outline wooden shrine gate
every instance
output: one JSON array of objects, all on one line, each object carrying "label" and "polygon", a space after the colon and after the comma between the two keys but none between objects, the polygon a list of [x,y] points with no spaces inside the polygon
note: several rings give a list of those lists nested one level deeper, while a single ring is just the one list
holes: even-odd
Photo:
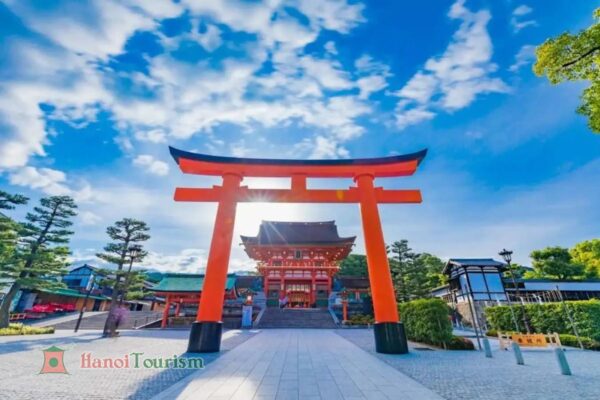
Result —
[{"label": "wooden shrine gate", "polygon": [[[376,177],[395,177],[412,175],[426,155],[426,150],[411,154],[382,158],[339,160],[313,160],[257,159],[212,156],[187,152],[170,147],[171,154],[184,173],[222,177],[222,185],[209,188],[175,188],[175,201],[208,202],[218,202],[218,207],[206,269],[205,280],[198,310],[197,320],[192,326],[188,346],[188,352],[216,352],[220,350],[222,326],[223,290],[226,281],[235,221],[237,202],[329,203],[358,203],[360,207],[367,260],[376,323],[374,327],[376,351],[382,353],[403,354],[408,352],[407,342],[403,326],[399,319],[393,284],[391,277],[378,208],[378,204],[401,203],[420,203],[422,200],[420,190],[389,190],[373,186]],[[291,189],[253,189],[241,184],[244,177],[291,178]],[[307,178],[352,178],[357,185],[346,189],[307,189]]]}]

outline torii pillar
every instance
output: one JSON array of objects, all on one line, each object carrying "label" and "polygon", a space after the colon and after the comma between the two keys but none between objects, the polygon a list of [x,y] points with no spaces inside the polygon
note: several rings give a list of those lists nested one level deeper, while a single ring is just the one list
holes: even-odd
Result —
[{"label": "torii pillar", "polygon": [[[408,352],[406,335],[399,317],[378,208],[378,203],[420,203],[422,200],[420,190],[387,190],[374,186],[374,178],[405,176],[413,174],[426,154],[426,150],[412,154],[382,158],[346,160],[285,160],[220,157],[187,152],[170,148],[172,155],[184,173],[219,176],[223,179],[222,185],[209,188],[176,188],[175,201],[217,202],[218,206],[202,292],[196,321],[192,325],[187,352],[201,353],[219,351],[222,331],[222,313],[226,280],[235,220],[237,202],[334,203],[358,203],[360,207],[367,260],[375,317],[374,332],[377,353],[403,354]],[[291,189],[252,189],[240,185],[245,176],[252,177],[291,177]],[[307,189],[306,182],[308,178],[352,178],[357,186],[339,190]]]}]

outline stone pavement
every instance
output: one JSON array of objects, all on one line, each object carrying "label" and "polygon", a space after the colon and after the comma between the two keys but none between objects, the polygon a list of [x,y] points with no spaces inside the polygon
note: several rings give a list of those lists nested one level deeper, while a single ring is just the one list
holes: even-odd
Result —
[{"label": "stone pavement", "polygon": [[565,399],[592,400],[600,400],[600,352],[590,351],[568,348],[566,354],[573,376],[561,376],[554,352],[549,349],[531,349],[523,348],[524,366],[516,365],[513,352],[499,350],[498,340],[490,340],[493,352],[493,359],[487,359],[481,351],[418,351],[413,349],[410,354],[400,356],[375,354],[372,330],[336,330],[337,334],[351,341],[366,351],[448,399],[475,400],[492,400],[507,399],[530,400],[561,400]]},{"label": "stone pavement", "polygon": [[[81,331],[74,335],[72,331],[58,331],[53,335],[39,335],[0,337],[0,399],[108,399],[147,399],[171,386],[176,382],[196,371],[187,369],[80,369],[80,359],[82,352],[90,352],[96,357],[121,357],[132,352],[143,352],[145,357],[170,357],[184,353],[187,347],[188,330],[139,330],[137,331],[122,331],[120,337],[108,339],[101,338],[101,331]],[[64,359],[68,375],[58,374],[39,374],[43,363],[42,350],[54,345],[65,350]],[[206,363],[212,362],[252,336],[255,333],[234,330],[224,332],[223,353],[202,356]]]},{"label": "stone pavement", "polygon": [[[0,337],[0,399],[151,399],[242,399],[246,400],[283,399],[424,399],[494,400],[510,398],[519,400],[600,399],[600,353],[570,349],[566,353],[574,376],[561,376],[554,355],[550,350],[523,350],[526,366],[516,366],[512,352],[499,351],[496,341],[492,341],[494,358],[486,359],[481,351],[423,351],[424,346],[413,347],[409,355],[382,355],[374,352],[373,331],[358,329],[321,330],[307,329],[276,329],[245,331],[233,330],[225,332],[221,353],[199,355],[208,363],[204,370],[172,369],[80,369],[80,359],[82,352],[90,352],[96,357],[121,357],[132,352],[143,352],[145,357],[169,357],[183,354],[187,345],[188,330],[152,330],[124,331],[120,338],[102,339],[99,331],[85,331],[74,334],[69,331],[58,331],[53,335]],[[55,374],[39,374],[43,360],[42,350],[54,345],[65,350],[65,364],[69,375]]]},{"label": "stone pavement", "polygon": [[265,330],[220,358],[203,371],[197,372],[156,396],[153,400],[190,399],[275,400],[292,399],[296,400],[375,399],[435,400],[443,399],[427,388],[337,335],[333,330],[290,329]]}]

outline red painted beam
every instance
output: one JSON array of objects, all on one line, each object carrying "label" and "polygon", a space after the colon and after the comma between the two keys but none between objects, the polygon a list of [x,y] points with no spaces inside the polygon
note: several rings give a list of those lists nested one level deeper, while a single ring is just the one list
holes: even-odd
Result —
[{"label": "red painted beam", "polygon": [[358,175],[367,174],[377,177],[389,177],[408,176],[414,174],[418,166],[418,160],[401,161],[393,164],[367,165],[329,165],[325,166],[307,165],[269,165],[237,164],[225,164],[185,159],[179,159],[179,165],[182,172],[190,174],[221,176],[225,174],[234,174],[247,177],[288,177],[296,175],[301,176],[321,178],[353,178]]},{"label": "red painted beam", "polygon": [[[357,189],[352,187],[344,190],[320,189],[305,190],[273,189],[251,189],[247,187],[240,187],[235,194],[235,200],[238,202],[264,202],[287,203],[359,203],[359,194]],[[174,197],[175,201],[190,202],[217,202],[221,199],[222,193],[222,189],[219,185],[212,188],[176,188]],[[382,204],[405,203],[421,203],[422,199],[420,190],[386,190],[379,187],[375,189],[375,195],[377,202]]]}]

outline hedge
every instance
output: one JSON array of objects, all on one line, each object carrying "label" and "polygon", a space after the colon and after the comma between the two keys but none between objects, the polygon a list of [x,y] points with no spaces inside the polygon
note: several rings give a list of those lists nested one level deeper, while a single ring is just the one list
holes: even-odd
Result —
[{"label": "hedge", "polygon": [[39,334],[49,334],[54,333],[55,330],[54,327],[33,327],[21,324],[22,323],[12,323],[6,328],[0,328],[0,336],[24,335]]},{"label": "hedge", "polygon": [[[573,319],[579,335],[587,337],[600,342],[600,300],[590,300],[588,301],[569,301],[564,303],[525,304],[525,310],[533,333],[541,333],[556,332],[560,334],[574,334],[573,328],[566,311],[565,307],[567,307]],[[485,309],[485,316],[492,330],[501,331],[515,331],[515,323],[509,306],[493,306]],[[519,331],[525,332],[521,305],[513,305],[512,310],[517,320]]]},{"label": "hedge", "polygon": [[434,298],[430,299],[421,299],[399,304],[399,310],[406,332],[408,339],[419,342],[440,346],[450,343],[453,339],[452,330],[452,326],[449,318],[450,310],[446,303],[440,299]]}]

